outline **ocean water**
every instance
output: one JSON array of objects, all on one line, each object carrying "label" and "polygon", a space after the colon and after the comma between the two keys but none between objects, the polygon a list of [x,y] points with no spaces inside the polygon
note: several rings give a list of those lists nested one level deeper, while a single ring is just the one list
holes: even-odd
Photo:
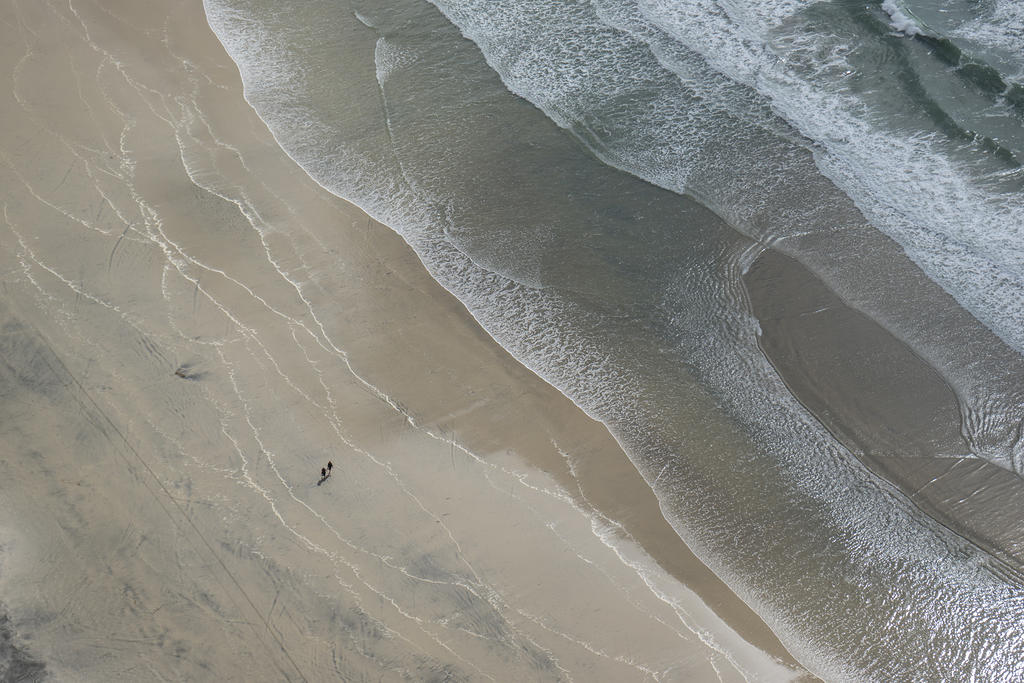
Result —
[{"label": "ocean water", "polygon": [[501,345],[611,429],[651,486],[678,535],[764,618],[799,660],[822,677],[847,680],[1018,680],[1024,676],[1024,588],[993,569],[993,558],[924,515],[890,484],[876,477],[797,400],[759,347],[760,324],[753,313],[743,277],[767,248],[792,257],[848,304],[874,320],[946,380],[957,402],[962,446],[933,456],[980,458],[1017,473],[1024,471],[1024,200],[1024,16],[1011,2],[949,3],[660,0],[313,0],[288,6],[266,0],[206,0],[207,19],[241,70],[248,99],[285,149],[325,188],[357,204],[402,235],[437,280],[457,297]]}]

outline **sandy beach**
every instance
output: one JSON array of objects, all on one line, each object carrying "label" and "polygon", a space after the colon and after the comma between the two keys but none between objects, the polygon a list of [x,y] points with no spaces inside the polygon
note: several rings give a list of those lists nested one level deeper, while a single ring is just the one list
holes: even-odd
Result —
[{"label": "sandy beach", "polygon": [[[200,2],[20,2],[4,2],[2,163],[3,223],[0,227],[0,444],[0,590],[6,641],[0,664],[16,680],[383,680],[772,681],[810,678],[764,623],[686,548],[663,518],[656,499],[607,430],[504,352],[426,272],[406,244],[389,229],[318,186],[284,154],[244,99],[237,70],[209,29]],[[335,464],[330,478],[319,478],[328,459]]]}]

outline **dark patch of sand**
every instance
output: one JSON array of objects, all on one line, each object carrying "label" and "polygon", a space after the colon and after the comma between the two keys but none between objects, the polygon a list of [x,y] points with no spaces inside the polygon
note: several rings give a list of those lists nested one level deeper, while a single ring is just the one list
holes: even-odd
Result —
[{"label": "dark patch of sand", "polygon": [[938,373],[909,348],[866,315],[849,306],[793,258],[769,249],[756,260],[744,277],[751,304],[761,328],[760,346],[796,398],[874,472],[896,485],[925,513],[985,550],[997,560],[990,568],[1004,579],[1024,584],[1024,481],[1017,474],[980,459],[966,456],[970,452],[960,433],[960,411],[954,393]]},{"label": "dark patch of sand", "polygon": [[22,647],[16,644],[16,634],[7,614],[0,613],[0,680],[23,683],[33,683],[48,679],[48,674],[45,664],[35,659]]},{"label": "dark patch of sand", "polygon": [[851,308],[795,260],[775,251],[767,251],[752,265],[745,278],[754,312],[762,326],[761,347],[796,397],[838,437],[870,455],[960,456],[970,451],[960,435],[960,413],[955,394],[935,370],[912,352],[908,347],[861,312]]}]

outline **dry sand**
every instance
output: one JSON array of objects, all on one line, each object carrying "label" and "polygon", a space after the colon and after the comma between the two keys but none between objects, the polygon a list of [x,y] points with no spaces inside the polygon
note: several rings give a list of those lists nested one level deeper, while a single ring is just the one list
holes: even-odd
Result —
[{"label": "dry sand", "polygon": [[[237,71],[207,26],[200,2],[11,0],[2,4],[4,84],[2,90],[0,268],[0,591],[5,675],[90,680],[788,680],[807,676],[764,624],[685,548],[665,522],[650,491],[606,430],[506,355],[431,278],[398,236],[319,187],[281,152],[243,98]],[[317,481],[328,458],[336,464],[331,478]]]}]

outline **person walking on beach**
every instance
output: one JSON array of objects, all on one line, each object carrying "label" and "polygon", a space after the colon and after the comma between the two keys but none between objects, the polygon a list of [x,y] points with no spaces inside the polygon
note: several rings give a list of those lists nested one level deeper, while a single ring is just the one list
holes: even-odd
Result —
[{"label": "person walking on beach", "polygon": [[329,477],[333,467],[333,463],[330,461],[328,461],[327,466],[327,473]]},{"label": "person walking on beach", "polygon": [[326,468],[322,468],[321,471],[321,480],[325,480],[327,476],[327,472]]}]

